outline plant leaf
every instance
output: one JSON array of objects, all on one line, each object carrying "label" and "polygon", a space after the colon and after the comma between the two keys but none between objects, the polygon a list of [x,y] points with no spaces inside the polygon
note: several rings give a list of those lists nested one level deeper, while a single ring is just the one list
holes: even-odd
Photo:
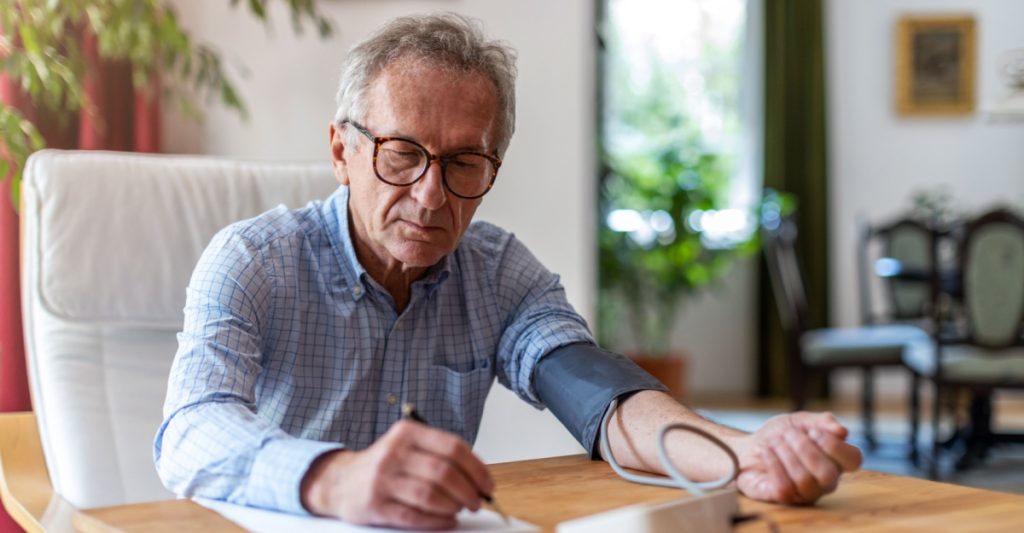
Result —
[{"label": "plant leaf", "polygon": [[24,23],[19,26],[19,34],[21,39],[21,43],[25,50],[29,55],[42,55],[42,51],[40,46],[35,28],[29,24]]},{"label": "plant leaf", "polygon": [[21,201],[20,203],[21,187],[21,170],[19,169],[10,181],[10,199],[15,212],[20,211]]},{"label": "plant leaf", "polygon": [[249,0],[249,6],[251,11],[260,19],[265,21],[267,17],[266,16],[265,6],[263,1],[259,0]]}]

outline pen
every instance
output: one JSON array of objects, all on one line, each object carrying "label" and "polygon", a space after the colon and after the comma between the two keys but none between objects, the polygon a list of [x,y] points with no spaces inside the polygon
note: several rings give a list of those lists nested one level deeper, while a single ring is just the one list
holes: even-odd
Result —
[{"label": "pen", "polygon": [[[415,406],[411,403],[404,403],[402,406],[402,418],[405,419],[414,421],[429,426],[426,420],[416,411]],[[493,508],[502,518],[505,523],[509,523],[509,518],[498,504],[495,498],[492,496],[481,492],[479,494],[480,498]]]}]

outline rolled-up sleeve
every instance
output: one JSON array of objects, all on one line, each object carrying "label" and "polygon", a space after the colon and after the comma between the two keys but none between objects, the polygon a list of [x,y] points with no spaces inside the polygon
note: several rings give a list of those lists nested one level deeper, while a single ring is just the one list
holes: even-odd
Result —
[{"label": "rolled-up sleeve", "polygon": [[291,436],[271,421],[261,418],[256,410],[256,384],[261,371],[261,329],[270,312],[272,285],[260,259],[260,252],[229,228],[216,236],[199,261],[188,287],[183,330],[178,336],[179,346],[170,374],[163,421],[154,440],[154,458],[159,476],[167,487],[181,497],[199,496],[294,513],[307,513],[301,503],[300,482],[313,461],[325,452],[344,447],[339,443],[320,442]]},{"label": "rolled-up sleeve", "polygon": [[555,349],[569,344],[594,342],[585,321],[568,302],[559,277],[546,269],[518,239],[510,235],[495,274],[496,299],[503,316],[507,317],[498,348],[499,365],[497,374],[498,380],[525,401],[537,408],[544,407],[533,385],[532,378],[535,367],[539,360]]}]

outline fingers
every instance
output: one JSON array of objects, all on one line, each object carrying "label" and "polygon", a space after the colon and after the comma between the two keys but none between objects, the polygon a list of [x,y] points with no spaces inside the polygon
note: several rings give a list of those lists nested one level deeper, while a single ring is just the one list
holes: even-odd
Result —
[{"label": "fingers", "polygon": [[762,487],[758,487],[759,496],[763,496],[765,500],[783,503],[798,503],[800,496],[798,490],[792,481],[785,467],[776,453],[768,447],[764,447],[757,452],[757,456],[760,460],[765,474],[761,482]]},{"label": "fingers", "polygon": [[802,412],[793,414],[794,426],[803,430],[818,446],[822,450],[838,464],[843,471],[854,471],[859,468],[863,460],[862,452],[857,448],[845,442],[849,432],[832,413],[814,413]]},{"label": "fingers", "polygon": [[795,488],[797,497],[792,503],[806,503],[815,501],[823,492],[811,473],[807,470],[794,452],[783,439],[776,439],[766,449],[767,455],[773,454],[781,463],[789,480]]},{"label": "fingers", "polygon": [[816,492],[815,499],[821,495],[835,490],[841,473],[839,465],[828,455],[803,431],[787,431],[784,436],[787,447],[813,479],[806,482],[806,486]]},{"label": "fingers", "polygon": [[[405,500],[424,511],[437,512],[449,508],[445,505],[437,506],[440,502],[454,502],[458,507],[453,513],[464,507],[475,511],[481,507],[481,494],[491,494],[494,489],[494,483],[486,467],[472,452],[467,444],[460,438],[450,433],[413,422],[400,422],[389,433],[388,438],[405,444],[397,447],[390,460],[397,466],[399,476],[415,478],[430,490],[412,495],[413,500]],[[428,489],[418,488],[412,490],[423,491]]]},{"label": "fingers", "polygon": [[359,452],[345,451],[327,454],[312,465],[303,480],[301,489],[303,505],[315,514],[338,517],[357,524],[418,529],[450,529],[456,525],[455,515],[464,508],[480,509],[480,494],[493,492],[494,484],[486,468],[458,436],[414,422],[400,422],[368,448]]},{"label": "fingers", "polygon": [[458,437],[450,433],[416,423],[402,422],[395,426],[405,431],[417,431],[414,443],[415,448],[451,463],[471,482],[476,493],[489,495],[493,493],[495,485],[486,466],[472,452],[468,444]]},{"label": "fingers", "polygon": [[388,493],[395,502],[411,507],[426,514],[443,517],[452,517],[465,506],[460,502],[455,500],[437,484],[431,483],[419,478],[410,476],[392,477],[389,481]]},{"label": "fingers", "polygon": [[430,480],[430,484],[438,488],[448,500],[460,507],[465,507],[476,512],[480,507],[480,492],[474,482],[468,478],[462,470],[452,462],[438,456],[418,450],[413,450],[411,459],[406,462],[405,469],[410,476],[423,480]]},{"label": "fingers", "polygon": [[807,412],[799,412],[792,414],[794,425],[805,431],[809,431],[815,429],[829,433],[840,439],[846,439],[849,432],[847,428],[841,424],[837,418],[830,412],[815,413]]},{"label": "fingers", "polygon": [[783,503],[812,503],[826,493],[834,491],[843,472],[856,470],[860,467],[863,457],[859,449],[845,442],[848,431],[831,413],[818,413],[800,412],[773,418],[750,437],[753,455],[746,454],[749,468],[749,475],[744,476],[741,490],[754,498]]},{"label": "fingers", "polygon": [[839,466],[842,471],[849,472],[855,471],[860,468],[863,460],[862,452],[856,447],[851,445],[832,434],[820,431],[816,428],[812,428],[807,431],[808,437],[814,441],[821,450],[831,458]]},{"label": "fingers", "polygon": [[762,454],[771,475],[784,475],[787,482],[778,482],[781,487],[792,486],[796,496],[791,503],[812,503],[823,495],[835,490],[842,472],[855,470],[859,467],[862,457],[858,449],[840,440],[833,434],[813,429],[807,433],[800,430],[791,429],[772,439]]},{"label": "fingers", "polygon": [[383,502],[378,509],[377,515],[369,525],[401,528],[406,529],[433,530],[442,530],[453,529],[457,523],[454,515],[441,516],[424,512],[396,501]]}]

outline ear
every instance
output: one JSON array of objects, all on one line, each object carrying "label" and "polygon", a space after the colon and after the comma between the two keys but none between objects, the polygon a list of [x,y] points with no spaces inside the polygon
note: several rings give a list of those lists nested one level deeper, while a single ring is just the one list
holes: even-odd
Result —
[{"label": "ear", "polygon": [[344,131],[340,128],[332,121],[329,126],[331,160],[336,180],[342,185],[349,185],[349,180],[347,163],[345,159],[345,138]]}]

